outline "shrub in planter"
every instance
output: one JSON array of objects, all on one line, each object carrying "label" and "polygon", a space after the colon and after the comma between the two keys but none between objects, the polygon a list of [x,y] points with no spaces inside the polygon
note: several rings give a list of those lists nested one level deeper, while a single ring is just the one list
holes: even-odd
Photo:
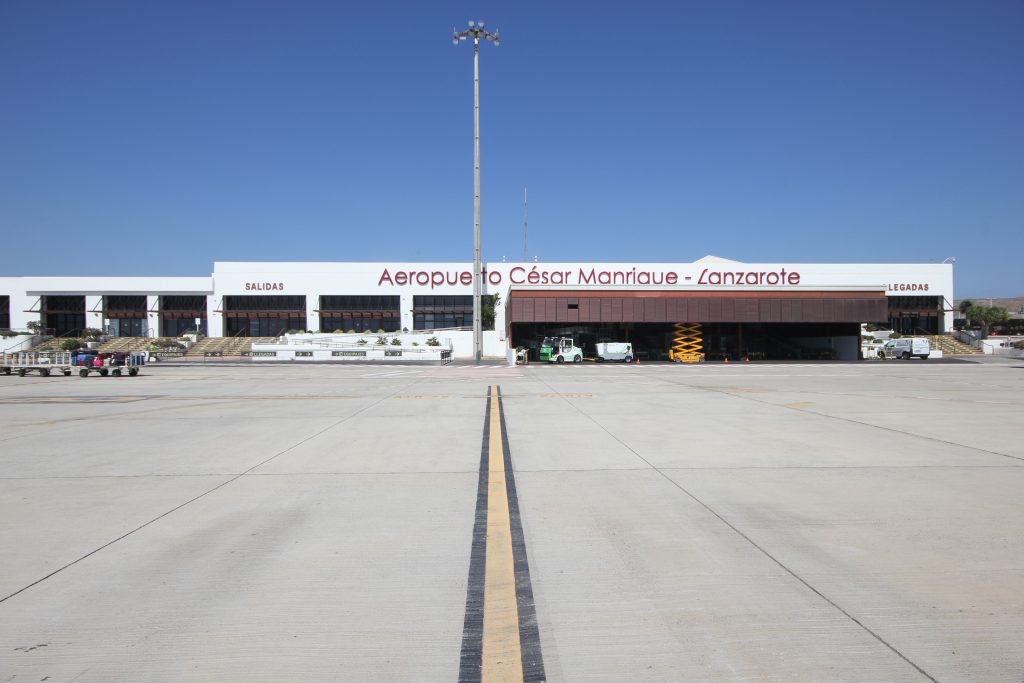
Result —
[{"label": "shrub in planter", "polygon": [[26,326],[31,333],[35,335],[41,334],[43,330],[42,322],[35,320],[28,322]]},{"label": "shrub in planter", "polygon": [[391,345],[394,346],[400,346],[402,345],[401,340],[397,337],[396,337],[392,340]]},{"label": "shrub in planter", "polygon": [[434,347],[442,345],[441,344],[435,335],[426,341],[426,345]]},{"label": "shrub in planter", "polygon": [[419,345],[419,343],[417,342],[412,342],[412,346],[414,347],[418,347]]},{"label": "shrub in planter", "polygon": [[350,329],[345,333],[348,334],[355,334],[355,330],[354,329]]},{"label": "shrub in planter", "polygon": [[60,342],[60,348],[65,351],[71,351],[69,352],[77,351],[81,347],[82,343],[82,339],[72,338],[68,338],[70,339],[65,339]]},{"label": "shrub in planter", "polygon": [[366,339],[362,339],[362,338],[355,342],[359,345],[365,345],[368,343]]},{"label": "shrub in planter", "polygon": [[83,336],[86,340],[93,341],[97,340],[102,337],[105,333],[101,330],[96,328],[87,328],[83,330]]},{"label": "shrub in planter", "polygon": [[386,345],[387,343],[387,339],[385,335],[381,335],[377,337],[376,341],[376,345]]}]

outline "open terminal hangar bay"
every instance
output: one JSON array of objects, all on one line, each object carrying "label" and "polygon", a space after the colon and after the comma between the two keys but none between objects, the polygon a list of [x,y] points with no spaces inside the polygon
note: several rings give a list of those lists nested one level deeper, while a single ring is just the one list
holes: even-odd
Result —
[{"label": "open terminal hangar bay", "polygon": [[4,681],[450,681],[464,678],[474,530],[489,409],[500,402],[544,678],[551,681],[790,680],[1020,681],[1024,675],[1024,366],[1011,362],[928,362],[796,364],[483,366],[289,365],[150,365],[138,378],[0,377],[0,672]]}]

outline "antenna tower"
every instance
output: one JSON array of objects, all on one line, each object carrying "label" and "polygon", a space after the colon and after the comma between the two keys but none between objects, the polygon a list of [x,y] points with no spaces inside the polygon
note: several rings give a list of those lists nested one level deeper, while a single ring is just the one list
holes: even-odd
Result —
[{"label": "antenna tower", "polygon": [[528,212],[527,189],[528,188],[524,187],[524,237],[523,258],[523,262],[528,262]]}]

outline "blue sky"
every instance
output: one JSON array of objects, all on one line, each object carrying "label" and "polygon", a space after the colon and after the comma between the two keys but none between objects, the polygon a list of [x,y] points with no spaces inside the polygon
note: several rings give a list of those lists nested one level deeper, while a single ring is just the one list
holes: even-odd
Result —
[{"label": "blue sky", "polygon": [[954,256],[957,297],[1024,296],[1021,260],[1024,237],[1024,3],[1015,1],[701,2],[350,3],[319,1],[38,2],[4,0],[0,2],[0,230],[5,238],[0,275],[208,275],[215,260],[468,261],[472,259],[472,46],[451,44],[451,28],[479,18],[501,31],[501,46],[481,45],[483,259],[522,259],[525,188],[529,191],[529,257],[547,261],[685,262],[710,254],[751,262],[938,262]]}]

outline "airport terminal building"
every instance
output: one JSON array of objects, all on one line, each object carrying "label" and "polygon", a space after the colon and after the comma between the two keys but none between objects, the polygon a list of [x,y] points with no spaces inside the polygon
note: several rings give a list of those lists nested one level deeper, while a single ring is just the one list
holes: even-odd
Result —
[{"label": "airport terminal building", "polygon": [[[857,358],[861,323],[884,325],[904,334],[942,334],[953,327],[953,264],[748,264],[710,256],[691,263],[484,263],[482,289],[493,318],[484,334],[484,356],[504,357],[510,347],[532,347],[543,336],[571,336],[584,348],[603,341],[631,341],[640,357],[663,359],[680,324],[698,327],[707,358]],[[55,336],[73,336],[86,328],[97,328],[112,336],[173,337],[198,328],[206,336],[276,336],[290,330],[331,332],[432,331],[452,344],[456,357],[472,357],[473,273],[472,263],[216,262],[210,277],[0,277],[0,329],[24,330],[34,320]]]}]

